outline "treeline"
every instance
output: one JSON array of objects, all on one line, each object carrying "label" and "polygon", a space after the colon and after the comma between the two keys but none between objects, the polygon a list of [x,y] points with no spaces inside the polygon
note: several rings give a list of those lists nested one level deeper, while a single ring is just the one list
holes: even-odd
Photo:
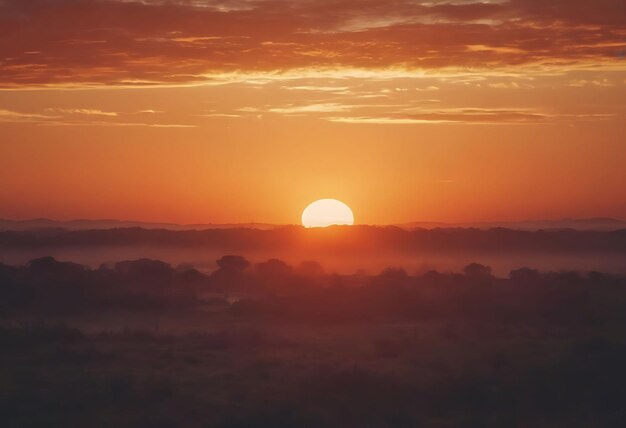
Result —
[{"label": "treeline", "polygon": [[487,230],[458,228],[429,230],[421,229],[410,231],[395,227],[355,226],[336,226],[327,228],[309,229],[293,226],[269,230],[249,229],[243,228],[182,231],[129,228],[72,231],[61,229],[44,229],[21,231],[0,231],[0,248],[14,249],[98,246],[143,245],[213,248],[236,253],[265,250],[284,251],[296,251],[300,253],[328,252],[352,254],[390,252],[485,251],[584,252],[626,252],[626,230],[608,231],[547,230],[543,231],[527,231],[498,228]]},{"label": "treeline", "polygon": [[310,321],[415,320],[437,318],[466,318],[504,321],[520,319],[529,319],[597,323],[612,319],[626,319],[626,277],[595,272],[584,274],[572,272],[541,272],[528,268],[513,270],[507,279],[494,277],[489,266],[469,264],[462,273],[442,273],[434,271],[412,276],[402,269],[390,268],[376,275],[357,273],[351,275],[327,274],[317,262],[304,262],[295,267],[277,259],[255,264],[240,256],[224,256],[217,261],[218,269],[208,275],[189,266],[173,267],[161,261],[145,259],[121,262],[93,269],[74,263],[57,261],[50,257],[36,259],[23,266],[0,265],[0,310],[2,314],[78,315],[98,311],[180,311],[237,317]]}]

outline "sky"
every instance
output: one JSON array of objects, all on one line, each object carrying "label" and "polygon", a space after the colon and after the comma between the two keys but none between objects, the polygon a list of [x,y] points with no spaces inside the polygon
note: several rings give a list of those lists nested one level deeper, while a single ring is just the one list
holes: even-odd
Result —
[{"label": "sky", "polygon": [[351,206],[358,224],[389,224],[416,221],[466,222],[599,217],[626,218],[626,8],[624,0],[459,0],[455,1],[377,0],[0,0],[0,218],[102,218],[185,223],[299,223],[302,210],[315,199],[336,198]]}]

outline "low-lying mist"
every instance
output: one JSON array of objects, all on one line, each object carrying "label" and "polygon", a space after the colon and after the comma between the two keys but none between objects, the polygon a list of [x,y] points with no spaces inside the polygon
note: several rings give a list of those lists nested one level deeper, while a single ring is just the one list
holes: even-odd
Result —
[{"label": "low-lying mist", "polygon": [[183,231],[128,229],[81,231],[70,231],[54,229],[17,232],[0,232],[0,261],[10,264],[22,264],[34,258],[48,256],[97,267],[101,264],[143,258],[163,260],[172,265],[189,264],[204,272],[216,269],[215,260],[227,253],[243,255],[255,263],[275,257],[294,265],[306,260],[316,260],[329,271],[346,274],[362,270],[368,273],[376,273],[390,266],[401,267],[411,273],[422,273],[429,270],[458,271],[471,262],[479,261],[490,265],[496,275],[506,275],[511,270],[521,266],[528,266],[551,271],[570,270],[626,273],[626,231],[605,232],[564,230],[531,232],[502,229],[483,230],[473,229],[441,229],[408,231],[391,227],[332,227],[327,229],[307,230],[296,226],[272,230],[242,229],[229,229],[198,231]]}]

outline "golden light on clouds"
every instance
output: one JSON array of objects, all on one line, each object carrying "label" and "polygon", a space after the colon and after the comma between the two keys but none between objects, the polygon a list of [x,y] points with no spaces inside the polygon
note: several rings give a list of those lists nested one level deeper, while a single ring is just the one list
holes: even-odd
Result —
[{"label": "golden light on clouds", "polygon": [[[618,0],[559,0],[547,4],[538,0],[460,1],[202,0],[150,1],[3,0],[0,4],[0,133],[0,179],[11,184],[0,189],[0,217],[38,217],[47,212],[63,218],[98,216],[196,222],[262,221],[297,224],[299,209],[316,195],[346,192],[365,223],[393,223],[418,219],[455,221],[556,216],[626,216],[626,204],[621,197],[626,176],[622,165],[626,116],[626,2]],[[101,194],[114,196],[106,201],[96,197]]]}]

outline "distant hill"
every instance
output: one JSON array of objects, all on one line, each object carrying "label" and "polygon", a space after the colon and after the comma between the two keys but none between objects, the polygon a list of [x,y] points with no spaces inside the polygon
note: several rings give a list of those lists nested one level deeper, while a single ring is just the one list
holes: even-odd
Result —
[{"label": "distant hill", "polygon": [[487,230],[472,228],[442,228],[409,230],[391,226],[335,226],[327,228],[307,229],[301,226],[287,226],[266,230],[247,228],[217,228],[201,230],[175,230],[132,228],[123,228],[91,230],[39,229],[20,231],[0,231],[0,249],[77,247],[164,246],[178,249],[185,248],[195,248],[199,250],[217,249],[228,253],[241,254],[258,251],[286,254],[324,254],[329,255],[348,254],[352,255],[377,254],[385,252],[410,254],[419,252],[482,251],[593,252],[626,253],[626,229],[617,231],[546,230],[540,231],[529,231],[494,228]]},{"label": "distant hill", "polygon": [[[90,230],[104,230],[122,228],[140,228],[148,230],[161,229],[176,231],[219,229],[249,229],[270,230],[285,226],[265,223],[208,224],[192,224],[158,223],[109,219],[98,219],[94,220],[82,219],[62,221],[41,218],[28,220],[8,220],[0,219],[0,231],[12,231],[42,229]],[[446,228],[472,228],[481,229],[504,228],[514,230],[532,231],[541,230],[561,230],[565,229],[599,231],[609,231],[626,229],[626,221],[610,218],[591,218],[584,219],[540,220],[512,222],[484,222],[462,223],[424,222],[413,222],[393,225],[406,230]]]},{"label": "distant hill", "polygon": [[236,228],[245,228],[266,230],[275,228],[275,225],[259,223],[225,224],[187,224],[165,223],[157,223],[134,221],[128,221],[112,219],[98,219],[94,220],[82,219],[63,221],[41,218],[29,220],[8,220],[0,219],[0,230],[21,230],[44,229],[88,230],[101,230],[121,228],[163,229],[180,231],[187,230],[223,229]]},{"label": "distant hill", "polygon": [[592,218],[588,219],[572,219],[550,220],[542,220],[511,222],[486,222],[464,223],[415,222],[396,225],[399,227],[410,230],[417,229],[456,228],[473,228],[484,229],[501,228],[530,231],[539,230],[557,230],[568,229],[579,230],[608,231],[626,229],[626,221],[610,218]]}]

